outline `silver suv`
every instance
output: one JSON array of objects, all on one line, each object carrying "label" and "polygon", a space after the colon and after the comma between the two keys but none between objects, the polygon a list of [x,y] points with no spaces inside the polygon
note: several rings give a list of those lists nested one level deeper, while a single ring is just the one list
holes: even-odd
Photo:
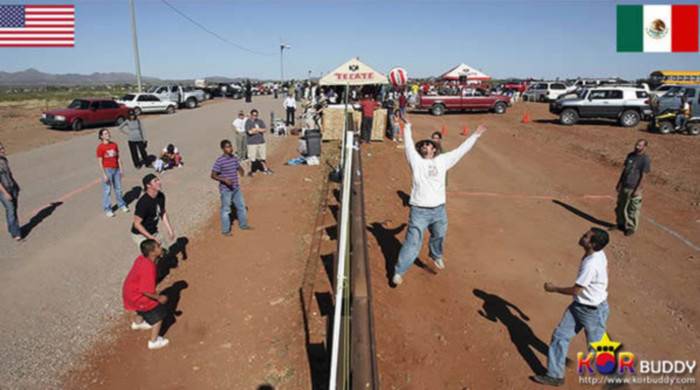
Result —
[{"label": "silver suv", "polygon": [[647,89],[642,87],[606,85],[598,87],[583,89],[578,92],[576,97],[561,99],[550,104],[550,112],[560,116],[560,123],[566,125],[573,125],[581,119],[604,118],[617,120],[620,125],[626,127],[634,127],[643,119],[649,117],[652,113],[649,103],[649,95]]}]

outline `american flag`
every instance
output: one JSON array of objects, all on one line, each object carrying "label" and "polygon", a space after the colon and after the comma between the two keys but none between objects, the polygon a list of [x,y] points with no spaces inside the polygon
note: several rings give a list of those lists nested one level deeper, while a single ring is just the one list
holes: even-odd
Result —
[{"label": "american flag", "polygon": [[0,47],[74,47],[75,11],[74,5],[0,5]]}]

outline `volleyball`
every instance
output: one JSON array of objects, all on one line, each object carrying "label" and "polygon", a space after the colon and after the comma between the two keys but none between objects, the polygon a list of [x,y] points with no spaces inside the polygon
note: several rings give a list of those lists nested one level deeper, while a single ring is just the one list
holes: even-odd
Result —
[{"label": "volleyball", "polygon": [[392,85],[397,88],[402,87],[406,85],[408,79],[406,70],[402,68],[397,67],[392,69],[389,73],[389,80]]}]

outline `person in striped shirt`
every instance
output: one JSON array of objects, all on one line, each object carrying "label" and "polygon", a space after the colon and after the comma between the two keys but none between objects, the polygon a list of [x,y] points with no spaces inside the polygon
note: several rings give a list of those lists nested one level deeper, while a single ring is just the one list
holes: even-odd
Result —
[{"label": "person in striped shirt", "polygon": [[232,142],[226,139],[221,141],[220,146],[223,152],[221,156],[217,158],[212,168],[211,174],[211,178],[219,182],[219,187],[221,203],[221,231],[224,236],[231,236],[231,205],[233,204],[235,208],[241,230],[248,230],[252,228],[248,225],[246,208],[238,177],[239,172],[242,176],[243,172],[238,157],[234,156]]}]

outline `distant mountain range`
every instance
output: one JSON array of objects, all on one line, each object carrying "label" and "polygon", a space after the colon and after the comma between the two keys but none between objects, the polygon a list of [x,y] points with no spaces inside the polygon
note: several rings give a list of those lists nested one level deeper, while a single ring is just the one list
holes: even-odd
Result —
[{"label": "distant mountain range", "polygon": [[[136,84],[136,77],[133,73],[117,72],[102,73],[98,72],[87,75],[70,73],[68,74],[55,74],[45,73],[31,68],[26,70],[17,72],[6,72],[0,71],[0,86],[30,87],[47,86],[63,86],[121,84]],[[153,84],[167,82],[176,82],[188,84],[192,84],[195,80],[166,80],[153,77],[143,76],[142,82],[148,84]],[[228,83],[243,80],[240,78],[231,78],[220,76],[204,77],[209,82],[223,82]]]}]

